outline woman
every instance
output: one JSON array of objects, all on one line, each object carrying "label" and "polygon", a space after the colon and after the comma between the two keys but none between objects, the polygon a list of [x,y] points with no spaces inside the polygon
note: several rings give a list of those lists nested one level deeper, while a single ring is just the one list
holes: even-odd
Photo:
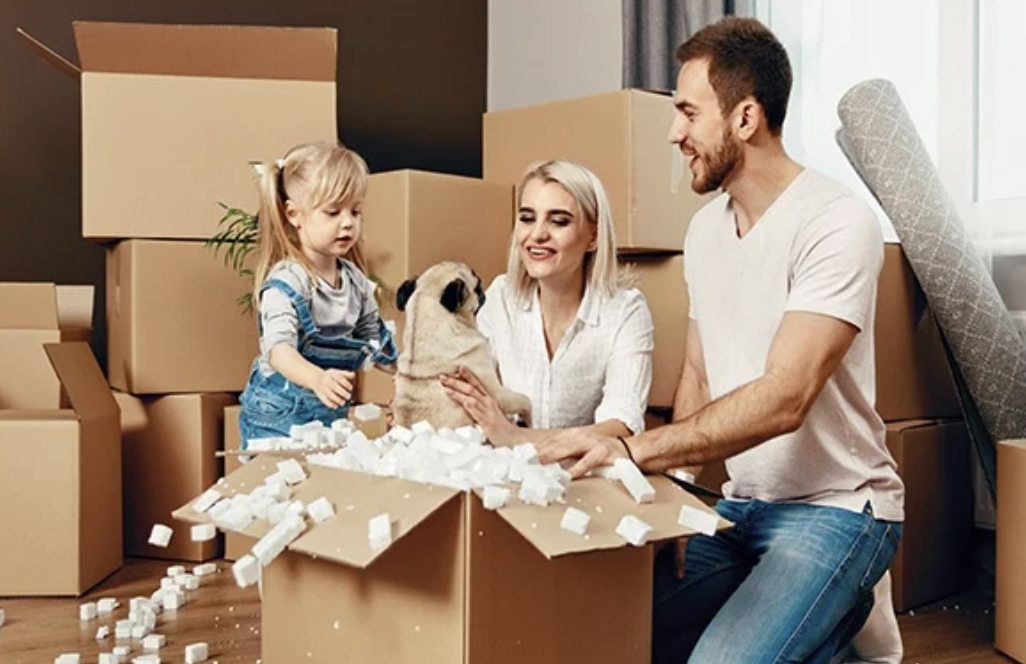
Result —
[{"label": "woman", "polygon": [[640,291],[630,287],[618,270],[613,220],[602,184],[588,169],[571,162],[551,161],[531,166],[517,189],[517,218],[511,241],[507,272],[492,283],[477,319],[480,330],[489,339],[504,386],[528,396],[533,404],[532,429],[518,428],[503,415],[494,399],[473,374],[464,368],[441,380],[449,395],[465,408],[495,446],[544,441],[561,429],[584,429],[611,436],[629,436],[642,431],[651,375],[653,328],[650,312]]}]

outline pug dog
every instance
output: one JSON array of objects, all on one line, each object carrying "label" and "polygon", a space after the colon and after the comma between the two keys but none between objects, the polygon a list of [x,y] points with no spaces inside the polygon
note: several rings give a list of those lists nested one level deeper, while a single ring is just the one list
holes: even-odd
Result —
[{"label": "pug dog", "polygon": [[431,267],[426,272],[403,283],[397,293],[397,308],[406,315],[402,350],[398,359],[393,410],[396,424],[407,427],[421,420],[429,422],[436,430],[445,427],[453,429],[474,423],[462,406],[448,397],[439,381],[442,375],[454,373],[462,364],[478,376],[506,415],[518,414],[526,425],[530,425],[531,403],[526,396],[510,391],[501,385],[488,341],[477,329],[475,315],[484,302],[485,295],[478,277],[467,265],[457,262],[442,262]]}]

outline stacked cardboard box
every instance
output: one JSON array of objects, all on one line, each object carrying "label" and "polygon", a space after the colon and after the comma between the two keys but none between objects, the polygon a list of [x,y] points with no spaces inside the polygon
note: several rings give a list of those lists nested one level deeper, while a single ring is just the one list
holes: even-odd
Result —
[{"label": "stacked cardboard box", "polygon": [[1023,565],[1023,552],[1026,548],[1026,528],[1022,516],[1026,507],[1026,440],[1009,440],[998,443],[997,548],[996,564],[995,629],[995,648],[1019,662],[1026,662],[1026,636],[1022,628],[1026,621],[1026,570]]},{"label": "stacked cardboard box", "polygon": [[245,385],[258,345],[255,319],[237,301],[253,287],[205,243],[218,232],[221,202],[255,212],[257,199],[252,161],[271,161],[299,142],[336,139],[336,31],[332,29],[292,29],[252,27],[77,23],[73,26],[81,64],[80,68],[35,41],[37,49],[81,81],[83,150],[83,237],[107,243],[108,376],[123,410],[125,502],[130,506],[125,523],[125,546],[128,553],[202,561],[218,554],[216,545],[190,542],[187,529],[179,526],[169,549],[158,549],[146,543],[153,522],[169,522],[171,508],[210,485],[219,475],[215,451],[221,447],[223,409]]}]

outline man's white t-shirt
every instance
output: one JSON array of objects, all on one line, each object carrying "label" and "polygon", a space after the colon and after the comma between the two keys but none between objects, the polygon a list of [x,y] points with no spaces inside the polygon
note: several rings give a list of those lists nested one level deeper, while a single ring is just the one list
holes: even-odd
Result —
[{"label": "man's white t-shirt", "polygon": [[861,511],[869,500],[877,519],[903,521],[903,486],[885,443],[885,427],[875,408],[874,322],[877,281],[883,262],[883,242],[878,222],[868,206],[839,183],[807,169],[792,182],[743,238],[739,238],[730,196],[723,194],[695,214],[684,244],[685,270],[691,304],[690,315],[701,339],[710,394],[714,400],[763,375],[773,338],[786,312],[811,312],[843,320],[861,330],[836,370],[827,381],[798,431],[766,441],[725,461],[730,480],[722,487],[726,498],[738,500],[757,499],[770,502],[806,502]]}]

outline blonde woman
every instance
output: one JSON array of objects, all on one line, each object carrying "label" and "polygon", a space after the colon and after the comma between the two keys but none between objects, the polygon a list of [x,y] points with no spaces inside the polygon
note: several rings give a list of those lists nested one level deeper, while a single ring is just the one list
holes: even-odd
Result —
[{"label": "blonde woman", "polygon": [[567,161],[550,161],[530,166],[517,189],[517,216],[511,240],[507,272],[492,283],[477,319],[480,330],[489,339],[504,386],[530,397],[533,410],[532,429],[520,428],[506,419],[479,379],[466,369],[442,379],[443,386],[481,427],[492,444],[505,445],[544,441],[563,429],[588,430],[611,436],[629,436],[642,431],[650,383],[654,325],[643,295],[631,286],[618,270],[613,222],[605,192],[598,178],[585,167]]}]

